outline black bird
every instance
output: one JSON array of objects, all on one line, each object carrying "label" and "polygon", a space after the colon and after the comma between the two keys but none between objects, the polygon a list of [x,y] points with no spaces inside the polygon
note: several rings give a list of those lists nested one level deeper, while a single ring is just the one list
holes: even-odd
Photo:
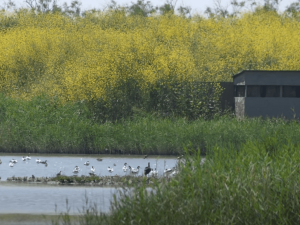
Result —
[{"label": "black bird", "polygon": [[57,172],[57,176],[61,176],[61,170],[58,174]]},{"label": "black bird", "polygon": [[145,176],[151,172],[150,163],[151,162],[148,162],[148,166],[146,168],[145,166],[144,173]]},{"label": "black bird", "polygon": [[35,179],[35,177],[36,176],[32,175],[32,179]]},{"label": "black bird", "polygon": [[145,155],[144,158],[145,159],[149,156],[147,155]]}]

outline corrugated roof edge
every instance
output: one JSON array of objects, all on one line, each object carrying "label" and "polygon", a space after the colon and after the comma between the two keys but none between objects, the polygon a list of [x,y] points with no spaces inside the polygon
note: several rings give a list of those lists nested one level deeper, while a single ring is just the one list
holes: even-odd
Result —
[{"label": "corrugated roof edge", "polygon": [[240,72],[232,76],[232,77],[236,77],[236,76],[240,75],[245,72],[300,72],[300,70],[244,70]]}]

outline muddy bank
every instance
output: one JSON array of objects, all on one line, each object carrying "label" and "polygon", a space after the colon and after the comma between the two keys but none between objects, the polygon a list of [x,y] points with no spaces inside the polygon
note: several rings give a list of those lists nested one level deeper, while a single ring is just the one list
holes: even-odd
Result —
[{"label": "muddy bank", "polygon": [[154,176],[150,177],[140,176],[117,176],[119,175],[111,176],[87,176],[81,175],[83,176],[68,176],[46,177],[18,177],[12,176],[14,177],[8,177],[6,181],[14,183],[29,183],[36,184],[59,185],[77,185],[98,186],[102,187],[109,186],[121,187],[124,186],[133,186],[143,184],[150,185],[156,183],[160,183],[164,181],[168,182],[173,176],[156,177]]}]

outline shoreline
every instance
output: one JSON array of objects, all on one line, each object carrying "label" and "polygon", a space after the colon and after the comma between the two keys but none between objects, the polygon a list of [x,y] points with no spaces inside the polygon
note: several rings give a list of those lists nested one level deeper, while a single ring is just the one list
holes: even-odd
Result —
[{"label": "shoreline", "polygon": [[0,184],[6,185],[7,184],[13,184],[18,185],[22,184],[29,185],[34,185],[57,186],[77,186],[104,187],[131,187],[138,185],[145,185],[150,186],[157,183],[169,182],[173,176],[151,177],[139,176],[120,176],[116,175],[112,176],[85,176],[83,175],[79,177],[73,176],[68,176],[48,177],[50,178],[44,177],[37,177],[33,179],[32,177],[8,177],[6,181],[0,181]]},{"label": "shoreline", "polygon": [[[29,155],[32,156],[38,156],[43,155],[41,156],[56,157],[56,156],[63,157],[82,157],[101,158],[142,158],[146,155],[144,154],[99,154],[76,154],[72,153],[68,154],[64,153],[60,154],[56,153],[50,154],[52,153],[14,153],[0,152],[0,158],[1,160],[1,156],[8,156],[12,155],[17,156],[23,156],[31,154]],[[147,158],[156,158],[160,157],[165,158],[172,158],[180,156],[178,154],[176,155],[160,155],[154,154],[156,155],[148,155]]]}]

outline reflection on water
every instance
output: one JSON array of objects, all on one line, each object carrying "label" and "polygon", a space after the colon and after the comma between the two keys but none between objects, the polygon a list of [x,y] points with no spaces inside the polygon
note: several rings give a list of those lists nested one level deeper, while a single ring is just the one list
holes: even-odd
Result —
[{"label": "reflection on water", "polygon": [[55,205],[57,205],[57,212],[66,212],[66,199],[68,199],[68,204],[70,208],[70,214],[78,214],[80,209],[86,205],[86,201],[85,196],[92,201],[91,204],[96,203],[100,212],[109,212],[110,202],[114,193],[117,193],[117,189],[113,188],[85,187],[57,186],[36,185],[32,184],[13,185],[5,182],[0,182],[0,214],[13,213],[40,214],[55,214]]},{"label": "reflection on water", "polygon": [[[172,158],[165,159],[145,158],[147,159],[139,158],[117,158],[109,157],[103,158],[103,161],[97,161],[96,158],[88,157],[79,157],[69,156],[65,157],[49,156],[37,156],[31,157],[31,160],[22,161],[22,156],[1,156],[2,164],[0,164],[0,176],[2,181],[7,179],[7,177],[13,177],[11,176],[22,177],[27,176],[29,177],[33,175],[36,177],[53,177],[62,170],[62,175],[73,175],[73,170],[75,166],[79,166],[80,170],[78,174],[79,176],[84,175],[89,175],[92,166],[96,169],[95,171],[96,175],[105,176],[110,176],[117,175],[121,176],[129,174],[129,170],[125,173],[122,169],[125,162],[129,165],[134,168],[141,167],[138,175],[142,175],[145,167],[150,163],[151,168],[157,168],[158,172],[158,175],[162,175],[165,168],[171,168],[175,166],[177,161],[176,159],[170,159]],[[12,167],[9,166],[9,161],[15,158],[18,162]],[[36,159],[47,160],[47,165],[39,163],[36,163]],[[112,167],[113,171],[112,173],[107,170],[108,167]],[[87,166],[83,165],[87,161],[91,163]]]}]

